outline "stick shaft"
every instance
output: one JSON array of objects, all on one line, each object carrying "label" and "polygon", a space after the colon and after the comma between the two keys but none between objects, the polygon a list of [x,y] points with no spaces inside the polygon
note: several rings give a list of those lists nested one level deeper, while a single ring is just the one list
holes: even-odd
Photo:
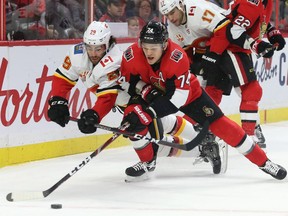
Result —
[{"label": "stick shaft", "polygon": [[[159,144],[171,147],[178,149],[184,150],[185,151],[189,151],[196,147],[197,145],[201,143],[201,142],[205,137],[208,131],[209,126],[209,122],[207,121],[203,124],[203,128],[202,129],[194,139],[189,142],[185,144],[181,145],[177,143],[169,142],[163,140],[159,140],[135,133],[131,132],[128,132],[122,129],[106,126],[107,125],[95,124],[94,126],[101,129],[109,131],[115,133],[123,135],[136,139],[141,140],[141,139],[145,140]],[[77,118],[71,117],[70,116],[70,120],[73,121],[77,122],[78,120]]]},{"label": "stick shaft", "polygon": [[79,165],[75,167],[68,173],[56,183],[53,186],[46,190],[41,192],[14,192],[7,194],[6,199],[11,202],[16,201],[21,201],[35,199],[44,198],[46,197],[54,191],[67,180],[73,176],[75,174],[88,163],[96,156],[108,146],[117,138],[121,135],[119,134],[112,134],[114,135],[110,138],[102,145],[98,148],[82,161]]}]

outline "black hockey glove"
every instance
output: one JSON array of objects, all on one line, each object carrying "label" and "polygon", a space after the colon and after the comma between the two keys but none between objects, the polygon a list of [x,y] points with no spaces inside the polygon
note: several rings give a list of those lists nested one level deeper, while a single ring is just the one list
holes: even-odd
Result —
[{"label": "black hockey glove", "polygon": [[264,55],[262,56],[265,58],[270,58],[272,57],[274,53],[274,49],[272,44],[266,42],[261,40],[257,40],[253,42],[252,42],[250,46],[251,46],[252,51],[253,51],[258,54],[260,54],[265,51],[269,51]]},{"label": "black hockey glove", "polygon": [[153,86],[148,84],[143,87],[141,92],[141,96],[146,102],[150,104],[153,100],[160,96],[162,96],[162,93],[157,89]]},{"label": "black hockey glove", "polygon": [[64,127],[69,122],[70,116],[69,110],[68,107],[68,101],[64,98],[57,96],[53,96],[55,97],[50,98],[48,102],[50,106],[48,110],[48,117],[49,117],[51,121],[55,122],[61,126]]},{"label": "black hockey glove", "polygon": [[279,30],[278,30],[273,26],[269,23],[268,25],[267,34],[267,35],[269,42],[275,46],[277,51],[282,50],[284,47],[286,43],[286,42]]},{"label": "black hockey glove", "polygon": [[86,111],[82,112],[81,116],[80,114],[80,118],[78,121],[78,126],[79,130],[83,133],[88,134],[96,132],[97,128],[96,129],[95,124],[98,124],[100,121],[100,119],[97,113],[97,112],[92,109],[87,109]]},{"label": "black hockey glove", "polygon": [[203,74],[202,75],[204,80],[207,80],[207,85],[214,85],[216,80],[219,68],[220,55],[217,54],[213,52],[208,52],[204,54],[203,53],[201,65],[203,72]]}]

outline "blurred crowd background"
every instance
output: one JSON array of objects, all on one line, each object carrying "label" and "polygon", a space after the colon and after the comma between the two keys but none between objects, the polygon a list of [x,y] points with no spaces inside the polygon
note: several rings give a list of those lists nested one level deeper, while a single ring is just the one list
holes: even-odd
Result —
[{"label": "blurred crowd background", "polygon": [[[88,14],[88,0],[6,0],[6,40],[32,40],[59,39],[82,38],[84,32],[89,23]],[[125,37],[134,38],[138,37],[140,31],[145,24],[150,20],[164,20],[158,10],[158,0],[94,0],[92,12],[93,16],[93,20],[102,21],[113,23],[113,27],[116,37]],[[276,5],[274,8],[272,22],[277,22],[278,28],[283,32],[288,32],[288,6],[284,0],[277,0],[279,7],[276,14]],[[219,0],[209,0],[212,2],[224,8],[227,6],[227,1]]]}]

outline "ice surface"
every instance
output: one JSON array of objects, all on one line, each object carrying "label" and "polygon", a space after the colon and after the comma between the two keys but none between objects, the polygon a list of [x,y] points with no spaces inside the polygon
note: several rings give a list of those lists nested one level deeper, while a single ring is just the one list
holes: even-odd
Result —
[{"label": "ice surface", "polygon": [[[153,178],[146,182],[128,183],[124,182],[126,168],[139,161],[131,146],[116,149],[104,150],[78,172],[47,197],[42,199],[18,202],[6,202],[6,195],[11,192],[41,191],[48,189],[69,172],[91,153],[88,153],[34,162],[2,168],[0,172],[0,216],[7,216],[87,216],[104,216],[108,215],[119,216],[129,215],[138,216],[189,216],[193,215],[202,216],[280,216],[288,216],[288,179],[279,181],[261,171],[233,148],[229,148],[229,160],[228,169],[225,174],[213,175],[210,164],[204,163],[193,166],[194,158],[158,158],[157,165]],[[271,160],[288,168],[288,121],[271,124],[263,125],[262,129],[266,138],[268,155]],[[63,204],[63,209],[51,209],[50,204]]]}]

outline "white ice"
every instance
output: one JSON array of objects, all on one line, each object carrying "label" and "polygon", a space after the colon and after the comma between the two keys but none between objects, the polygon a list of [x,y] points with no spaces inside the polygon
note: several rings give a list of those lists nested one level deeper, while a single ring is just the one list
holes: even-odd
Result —
[{"label": "white ice", "polygon": [[[153,178],[148,181],[135,183],[124,183],[125,176],[124,172],[127,167],[139,161],[131,146],[114,149],[104,150],[78,172],[47,197],[42,199],[18,202],[6,202],[6,195],[11,192],[40,191],[48,189],[69,172],[91,153],[87,153],[28,163],[0,169],[0,216],[104,216],[108,215],[119,216],[125,215],[142,216],[189,216],[195,215],[200,216],[259,216],[288,216],[288,179],[279,181],[266,174],[233,149],[229,147],[229,163],[227,173],[218,175],[212,174],[211,166],[207,163],[200,164],[195,166],[192,165],[194,158],[158,158],[158,163]],[[288,168],[288,122],[280,122],[262,126],[267,142],[268,157],[273,161]],[[50,204],[63,204],[63,209],[51,209]]]}]

